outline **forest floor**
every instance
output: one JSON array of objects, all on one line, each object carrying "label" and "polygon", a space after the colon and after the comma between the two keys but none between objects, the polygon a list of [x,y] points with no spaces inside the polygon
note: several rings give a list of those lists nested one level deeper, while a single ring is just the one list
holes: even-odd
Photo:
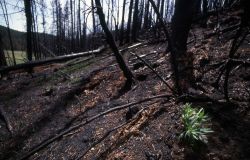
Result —
[{"label": "forest floor", "polygon": [[[84,159],[190,159],[226,160],[250,159],[250,68],[239,66],[233,69],[230,75],[229,84],[229,93],[232,103],[223,102],[224,95],[222,86],[224,75],[217,87],[214,83],[219,74],[220,67],[216,68],[214,64],[227,60],[231,42],[235,31],[219,36],[215,35],[209,38],[203,36],[214,28],[206,29],[194,26],[190,35],[189,51],[193,52],[195,56],[194,65],[197,86],[200,86],[200,92],[217,100],[218,104],[213,101],[191,103],[196,107],[203,107],[211,118],[211,127],[214,132],[208,136],[208,145],[200,155],[191,154],[179,141],[178,137],[182,130],[181,115],[184,103],[171,96],[160,97],[131,106],[140,110],[132,119],[128,120],[128,108],[117,110],[104,115],[86,124],[76,128],[28,156],[29,159],[76,159],[80,157]],[[27,158],[27,153],[40,144],[71,127],[86,121],[91,117],[118,106],[145,99],[145,98],[163,94],[172,95],[171,91],[151,70],[129,52],[140,54],[172,87],[171,75],[172,71],[169,62],[170,54],[164,54],[167,46],[164,42],[154,43],[147,42],[137,47],[127,50],[123,55],[137,80],[130,90],[123,90],[125,80],[113,56],[109,56],[112,51],[105,51],[102,55],[94,57],[91,61],[86,61],[82,58],[62,63],[52,64],[34,68],[34,76],[21,72],[14,72],[0,81],[0,108],[3,116],[0,120],[0,159],[18,159]],[[246,60],[250,59],[249,35],[238,51],[240,59]]]}]

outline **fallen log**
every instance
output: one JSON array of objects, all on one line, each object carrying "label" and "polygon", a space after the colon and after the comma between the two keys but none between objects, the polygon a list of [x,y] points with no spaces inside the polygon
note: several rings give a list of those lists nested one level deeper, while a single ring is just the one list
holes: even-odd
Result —
[{"label": "fallen log", "polygon": [[211,38],[211,37],[216,35],[219,34],[223,34],[228,32],[231,31],[238,29],[240,26],[240,24],[238,24],[231,26],[217,31],[213,31],[204,35],[205,40],[206,39]]},{"label": "fallen log", "polygon": [[77,58],[81,57],[88,56],[95,54],[98,54],[104,51],[106,49],[103,47],[101,47],[95,50],[85,52],[70,54],[71,55],[66,55],[50,58],[45,60],[41,60],[33,61],[21,64],[18,64],[14,66],[9,66],[1,67],[0,70],[0,75],[5,74],[11,71],[26,69],[32,68],[38,66],[47,64],[61,62],[66,61]]}]

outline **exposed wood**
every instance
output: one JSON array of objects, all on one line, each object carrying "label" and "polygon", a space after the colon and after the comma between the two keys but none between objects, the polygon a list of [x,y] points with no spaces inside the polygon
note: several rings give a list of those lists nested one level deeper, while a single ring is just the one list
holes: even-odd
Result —
[{"label": "exposed wood", "polygon": [[113,132],[117,130],[131,122],[136,119],[136,117],[140,115],[146,108],[149,108],[147,107],[146,107],[142,109],[134,116],[135,117],[121,124],[106,132],[101,138],[97,140],[92,144],[90,145],[92,146],[88,147],[88,149],[83,152],[76,160],[80,160],[83,157],[94,147],[99,144]]}]

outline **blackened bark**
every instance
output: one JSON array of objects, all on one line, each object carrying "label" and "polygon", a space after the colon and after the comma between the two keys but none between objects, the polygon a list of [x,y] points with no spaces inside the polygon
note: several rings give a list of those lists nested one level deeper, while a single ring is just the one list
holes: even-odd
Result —
[{"label": "blackened bark", "polygon": [[123,3],[122,19],[121,23],[120,36],[120,46],[123,45],[124,35],[124,24],[125,12],[126,4],[126,0],[124,0]]},{"label": "blackened bark", "polygon": [[2,5],[2,2],[0,2],[3,12],[4,17],[6,22],[8,35],[9,36],[10,46],[11,48],[13,61],[14,65],[16,65],[16,61],[14,53],[13,43],[11,34],[10,30],[9,23],[8,13],[5,0],[4,0]]},{"label": "blackened bark", "polygon": [[144,16],[144,20],[143,29],[147,30],[149,27],[149,1],[146,1],[145,10]]},{"label": "blackened bark", "polygon": [[133,80],[133,75],[132,73],[127,66],[115,43],[114,39],[111,32],[110,32],[108,28],[105,20],[105,16],[103,12],[102,6],[101,5],[100,0],[95,0],[96,5],[97,9],[97,13],[99,16],[100,23],[106,35],[107,41],[113,51],[116,58],[117,62],[119,66],[123,72],[124,75],[127,79],[128,84],[132,84]]},{"label": "blackened bark", "polygon": [[187,44],[188,34],[191,27],[192,20],[197,2],[198,0],[188,0],[190,1],[184,0],[176,0],[175,10],[174,15],[172,21],[172,26],[171,24],[172,32],[172,36],[173,46],[176,50],[178,55],[186,54],[185,53],[187,48]]},{"label": "blackened bark", "polygon": [[152,7],[154,10],[156,14],[160,24],[162,27],[168,42],[168,50],[170,51],[171,55],[171,65],[173,70],[174,76],[174,84],[176,89],[179,95],[180,93],[181,95],[181,90],[179,84],[179,77],[176,58],[175,54],[176,54],[174,49],[173,48],[173,44],[172,39],[171,39],[169,34],[162,17],[161,16],[159,11],[154,1],[153,0],[149,0],[150,4],[151,2]]},{"label": "blackened bark", "polygon": [[72,0],[70,0],[70,7],[71,21],[71,51],[74,51],[75,50],[74,41],[74,25],[73,10],[73,4]]},{"label": "blackened bark", "polygon": [[187,91],[190,86],[193,79],[193,77],[192,70],[188,70],[184,68],[191,67],[188,65],[192,65],[193,57],[193,53],[188,53],[187,55],[187,42],[189,31],[191,27],[192,21],[193,16],[197,10],[197,4],[200,0],[176,0],[175,9],[171,27],[172,29],[172,33],[171,40],[172,38],[173,55],[173,59],[176,60],[177,72],[181,70],[185,70],[181,75],[175,76],[180,79],[175,80],[178,81],[179,85],[178,91],[182,93],[183,92],[187,92]]},{"label": "blackened bark", "polygon": [[229,101],[228,85],[229,77],[230,73],[233,68],[232,62],[231,59],[235,58],[235,55],[240,46],[243,42],[249,33],[249,29],[248,28],[250,25],[250,12],[249,7],[250,9],[250,4],[249,0],[242,0],[241,3],[244,9],[244,12],[241,17],[241,22],[240,27],[236,34],[232,43],[232,46],[229,53],[229,60],[227,64],[226,63],[224,86],[223,84],[224,91],[224,95],[226,100]]},{"label": "blackened bark", "polygon": [[130,41],[130,37],[131,23],[132,16],[133,2],[135,1],[131,0],[130,1],[129,12],[127,26],[126,39],[126,43],[129,43]]},{"label": "blackened bark", "polygon": [[202,8],[203,8],[202,14],[203,18],[202,25],[203,27],[207,27],[207,22],[208,16],[207,18],[208,10],[208,0],[203,0]]},{"label": "blackened bark", "polygon": [[92,14],[93,30],[93,34],[96,34],[96,26],[95,21],[94,8],[94,0],[91,0]]},{"label": "blackened bark", "polygon": [[2,42],[2,37],[0,33],[0,67],[8,65],[7,64],[6,59],[4,54]]},{"label": "blackened bark", "polygon": [[31,5],[32,1],[30,0],[24,0],[25,10],[26,19],[27,27],[26,25],[27,29],[27,34],[26,38],[27,44],[27,59],[30,61],[32,61],[32,18]]},{"label": "blackened bark", "polygon": [[139,0],[135,0],[134,12],[133,16],[133,20],[132,33],[132,38],[133,42],[136,42],[137,41],[136,37],[137,39],[138,25],[138,12],[139,12],[138,8]]}]

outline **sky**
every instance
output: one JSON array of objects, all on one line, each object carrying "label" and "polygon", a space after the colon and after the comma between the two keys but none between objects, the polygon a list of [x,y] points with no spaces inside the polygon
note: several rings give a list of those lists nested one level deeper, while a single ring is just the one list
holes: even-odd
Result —
[{"label": "sky", "polygon": [[[25,15],[23,11],[23,1],[13,0],[6,0],[6,2],[8,14],[10,14],[9,17],[10,28],[21,31],[24,31],[25,29],[25,25],[26,21],[25,19]],[[0,25],[6,26],[6,23],[4,18],[3,11],[2,7],[0,5]]]},{"label": "sky", "polygon": [[[9,22],[10,28],[20,31],[26,32],[26,19],[24,11],[24,5],[23,0],[5,0],[9,17]],[[46,33],[51,33],[53,29],[52,20],[52,6],[51,4],[52,0],[44,0],[46,4],[47,9],[46,10]],[[38,15],[38,30],[39,32],[43,32],[42,25],[42,17],[40,13],[40,6],[41,8],[40,0],[34,0],[36,3],[37,9],[40,15],[39,17]],[[2,7],[0,5],[0,25],[6,26],[6,22],[5,21]],[[119,2],[119,11],[120,9],[119,21],[121,21],[122,16],[121,11],[122,13],[122,6],[123,0],[118,0],[115,2]],[[83,1],[89,6],[91,6],[91,0],[81,0],[81,4],[83,7]],[[87,23],[88,26],[92,26],[92,20],[91,16],[88,16]],[[62,8],[64,8],[64,5],[67,0],[60,0],[58,1],[62,4]],[[108,9],[107,4],[103,4],[104,9],[104,13]],[[126,12],[128,12],[128,4],[125,6],[127,7]],[[108,0],[104,0],[104,3],[107,3]],[[3,2],[4,0],[0,0],[0,2]],[[130,1],[127,0],[127,1],[127,3]],[[127,16],[127,13],[124,15]],[[77,4],[78,0],[76,0]],[[170,0],[173,1],[174,3],[174,0]],[[117,6],[114,7],[117,8]]]},{"label": "sky", "polygon": [[[20,31],[25,31],[26,29],[26,19],[24,11],[24,5],[23,0],[5,0],[7,8],[9,21],[10,28]],[[52,12],[51,1],[53,0],[44,0],[46,4],[47,8],[46,13],[46,19],[47,23],[46,28],[47,31],[51,29],[52,17]],[[5,26],[6,26],[6,23],[4,18],[3,11],[2,7],[0,5],[0,25]],[[39,0],[35,0],[36,4],[37,3],[38,10],[40,13],[40,8]],[[66,1],[67,0],[59,0],[62,5],[62,9],[63,8]],[[90,5],[91,0],[86,0],[86,4],[89,5]],[[39,25],[39,31],[42,32],[42,26],[43,25]],[[42,23],[41,16],[40,17],[38,20],[40,24]],[[3,2],[3,0],[0,0],[1,1]]]}]

